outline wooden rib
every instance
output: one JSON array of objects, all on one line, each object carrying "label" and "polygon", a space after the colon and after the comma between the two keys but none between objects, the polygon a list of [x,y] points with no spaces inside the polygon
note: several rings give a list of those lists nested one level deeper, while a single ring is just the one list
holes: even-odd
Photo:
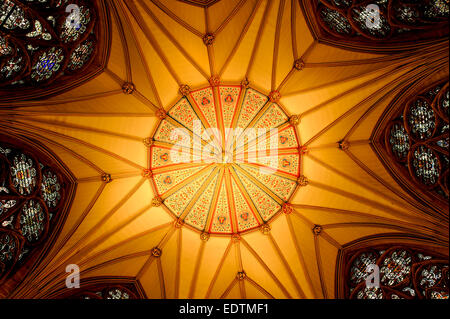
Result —
[{"label": "wooden rib", "polygon": [[125,80],[120,77],[115,73],[109,69],[107,68],[105,68],[104,72],[113,80],[118,84],[121,89],[123,85],[126,80]]},{"label": "wooden rib", "polygon": [[[127,243],[139,238],[147,235],[151,233],[167,227],[172,226],[172,222],[162,224],[140,233],[126,239],[97,253],[89,257],[83,261],[79,263],[80,268],[85,265],[94,260],[98,257],[112,251],[117,248],[126,244]],[[63,281],[67,274],[61,272],[50,280]],[[148,249],[143,252],[134,253],[129,255],[130,256],[138,254],[143,256],[151,254]],[[104,266],[94,266],[89,269],[96,269]],[[86,274],[86,271],[82,272]],[[101,265],[103,264],[98,264]]]},{"label": "wooden rib", "polygon": [[350,158],[352,160],[363,170],[370,176],[380,183],[382,185],[395,194],[406,201],[412,206],[416,208],[417,210],[422,211],[428,211],[430,207],[420,205],[420,204],[415,201],[412,201],[407,197],[403,194],[399,190],[392,186],[390,184],[380,177],[368,167],[363,163],[348,149],[344,151]]},{"label": "wooden rib", "polygon": [[385,223],[371,222],[349,222],[347,223],[335,223],[322,225],[322,228],[325,229],[339,228],[354,227],[358,226],[359,227],[375,227],[393,229],[403,231],[413,232],[414,233],[420,234],[422,233],[402,226],[397,226],[399,225]]},{"label": "wooden rib", "polygon": [[294,227],[292,223],[291,217],[290,215],[286,215],[285,214],[288,225],[290,234],[293,240],[293,242],[295,246],[298,258],[303,270],[308,284],[310,289],[314,295],[313,297],[315,298],[317,297],[317,293],[314,286],[309,272],[302,252],[300,248],[300,245],[297,238],[295,234]]},{"label": "wooden rib", "polygon": [[53,264],[56,265],[60,264],[65,261],[67,261],[71,257],[70,254],[75,250],[77,250],[77,254],[83,250],[79,248],[83,242],[84,242],[103,225],[123,206],[143,184],[147,179],[143,178],[120,200],[119,200],[117,204],[91,228],[83,235],[81,237],[75,244],[67,249]]},{"label": "wooden rib", "polygon": [[279,205],[283,205],[285,201],[262,183],[251,174],[249,173],[238,165],[234,164],[231,164],[237,169],[248,178],[257,186],[262,190],[268,195],[276,201]]},{"label": "wooden rib", "polygon": [[124,94],[121,88],[105,92],[95,93],[90,94],[82,96],[56,99],[48,100],[42,100],[22,102],[10,102],[6,105],[0,104],[0,106],[6,110],[9,109],[19,107],[23,108],[27,108],[41,106],[47,106],[51,103],[53,105],[60,105],[91,100],[115,95]]},{"label": "wooden rib", "polygon": [[[200,120],[205,129],[210,128],[212,129],[217,128],[217,124],[215,128],[211,126],[203,112],[204,111],[201,111],[196,102],[191,95],[190,93],[186,98],[191,107],[196,115]],[[214,143],[213,147],[219,151],[221,152],[222,151],[220,139],[219,141],[218,137],[214,135],[216,134],[212,134],[212,140]],[[202,142],[206,143],[204,145],[209,144],[202,137]],[[215,98],[214,99],[214,100],[216,111],[218,106],[217,106]],[[216,113],[216,122],[218,121],[217,116],[218,113]],[[212,88],[213,92],[213,98],[214,96],[214,88]]]},{"label": "wooden rib", "polygon": [[223,293],[219,298],[219,299],[223,299],[227,297],[229,293],[234,287],[237,283],[238,281],[237,277],[236,279],[235,277]]},{"label": "wooden rib", "polygon": [[[347,174],[324,162],[309,153],[307,157],[325,168],[346,179],[372,192],[373,193],[385,198],[389,199],[393,204],[397,206],[402,207],[408,206],[416,211],[421,212],[417,208],[413,206],[404,198],[395,194],[405,202],[398,202],[398,198],[394,198],[387,194],[383,193],[376,188],[365,184],[348,174]],[[353,141],[352,144],[353,146]]]},{"label": "wooden rib", "polygon": [[[239,178],[232,168],[229,168],[229,171],[233,179],[240,191],[243,197],[245,198],[248,205],[252,210],[255,217],[260,225],[264,223],[254,203],[243,184],[241,182]],[[230,183],[230,190],[232,189],[231,186],[231,180]],[[231,215],[235,215],[236,211],[235,209],[234,214]],[[236,223],[236,228],[237,226],[237,221]]]},{"label": "wooden rib", "polygon": [[[381,92],[388,88],[392,87],[395,83],[401,81],[397,78],[384,85],[382,88],[381,88],[372,93],[368,96],[346,111],[309,139],[303,146],[307,146],[313,142],[342,120],[346,118],[370,101],[374,99]],[[382,101],[390,95],[389,91],[374,103],[376,104]],[[390,71],[382,77],[379,77],[371,82],[372,83],[376,82],[381,79],[384,79],[390,73],[397,73]],[[305,114],[311,114],[310,110],[314,110],[314,112],[317,112],[317,106],[312,109],[305,111],[307,112],[302,113],[301,117],[305,116]],[[326,104],[322,103],[319,105],[321,109]],[[400,69],[407,68],[404,66],[396,71],[400,72]],[[405,78],[400,85],[407,81]],[[365,87],[368,83],[367,82],[363,84]],[[336,97],[342,97],[343,95],[341,94]],[[343,94],[345,95],[345,91]]]},{"label": "wooden rib", "polygon": [[278,58],[279,46],[281,27],[284,10],[285,2],[287,0],[280,0],[278,11],[276,26],[274,42],[274,48],[272,64],[271,91],[272,89],[272,91],[276,89],[276,75]]},{"label": "wooden rib", "polygon": [[175,287],[174,291],[175,295],[174,298],[177,299],[179,298],[179,293],[180,275],[181,263],[182,243],[182,228],[179,228],[178,232],[177,245],[177,253],[175,269],[175,279],[174,283]]},{"label": "wooden rib", "polygon": [[[25,130],[27,134],[32,136],[36,139],[45,141],[47,143],[52,144],[62,149],[68,153],[75,158],[79,160],[95,170],[100,174],[104,174],[104,171],[92,162],[63,145],[52,140],[42,135],[37,133],[33,133],[27,130],[26,130],[17,129],[9,125],[4,125],[0,122],[0,127],[1,127],[9,131],[12,131],[23,135]],[[17,124],[19,124],[18,121]]]},{"label": "wooden rib", "polygon": [[200,267],[203,257],[206,243],[205,241],[201,241],[200,248],[198,252],[195,264],[193,278],[192,276],[188,297],[188,299],[192,299],[194,296],[195,291],[199,274]]},{"label": "wooden rib", "polygon": [[[133,171],[135,172],[130,172],[114,174],[112,177],[113,180],[121,179],[125,178],[134,177],[140,176],[142,172],[140,171]],[[102,181],[102,176],[100,175],[96,175],[98,176],[93,176],[81,178],[77,178],[77,182],[79,183],[83,183],[96,182]]]},{"label": "wooden rib", "polygon": [[224,71],[231,61],[240,45],[254,19],[254,17],[258,9],[262,2],[262,0],[258,0],[253,9],[252,10],[251,14],[247,20],[245,25],[236,42],[233,48],[228,56],[225,61],[218,74],[220,78],[221,75],[222,76]]},{"label": "wooden rib", "polygon": [[[38,289],[36,283],[31,283],[28,287],[28,292],[12,295],[10,297],[19,298],[23,298],[23,296],[27,296],[26,298],[30,298],[29,296],[33,296],[33,298],[45,298],[45,293],[49,291],[53,291],[59,287],[64,279],[67,275],[67,272],[64,277],[49,288],[51,282],[43,282],[46,288],[47,289]],[[127,260],[139,257],[148,255],[150,253],[147,251],[141,251],[143,252],[138,252],[121,256],[91,267],[85,270],[81,270],[80,275],[82,277],[89,277],[85,275],[95,270]]]},{"label": "wooden rib", "polygon": [[[284,95],[285,96],[291,96],[299,94],[303,94],[311,91],[323,89],[327,87],[346,82],[348,82],[361,77],[361,74],[357,74],[348,77],[344,79],[340,79],[336,80],[323,84],[308,88],[292,92]],[[393,68],[394,64],[385,64],[377,68],[369,71],[364,74],[369,75],[377,73],[381,70],[389,68]],[[433,55],[428,53],[418,57],[414,56],[409,65],[413,65],[414,63],[422,61],[426,61],[427,56]],[[402,64],[409,64],[406,62],[402,61]],[[349,90],[354,90],[353,88]]]},{"label": "wooden rib", "polygon": [[212,278],[209,286],[205,296],[205,299],[209,299],[213,288],[216,282],[224,263],[229,253],[233,243],[232,242],[231,238],[226,248],[222,257],[214,274]]},{"label": "wooden rib", "polygon": [[[150,16],[155,23],[165,35],[179,51],[203,77],[207,80],[209,79],[207,73],[203,70],[199,64],[195,62],[194,58],[184,49],[182,45],[178,43],[178,42],[171,34],[164,25],[160,22],[156,16],[147,5],[146,3],[141,0],[139,0],[139,1],[141,5],[144,9],[146,13]],[[199,36],[202,38],[203,36],[204,35]],[[178,83],[179,85],[182,83]]]},{"label": "wooden rib", "polygon": [[[234,244],[235,248],[236,259],[238,266],[238,270],[239,272],[243,272],[244,271],[243,266],[241,251],[240,246],[240,241],[236,241]],[[246,295],[247,296],[245,287],[244,280],[239,280],[239,287],[240,291],[241,299],[246,299]]]},{"label": "wooden rib", "polygon": [[299,57],[297,45],[296,24],[296,2],[295,0],[291,0],[291,37],[293,53],[293,59],[294,61],[298,59]]},{"label": "wooden rib", "polygon": [[270,293],[257,283],[253,280],[247,275],[245,279],[245,281],[247,281],[258,290],[267,297],[271,299],[275,299],[275,297],[270,294]]},{"label": "wooden rib", "polygon": [[[83,265],[87,264],[92,261],[96,259],[96,258],[114,250],[115,249],[133,241],[134,240],[141,238],[162,229],[171,227],[173,224],[173,222],[169,222],[154,227],[134,235],[119,242],[109,247],[102,250],[91,256],[90,256],[80,263],[80,266]],[[146,251],[148,252],[148,248]]]},{"label": "wooden rib", "polygon": [[397,54],[393,55],[385,55],[380,57],[370,58],[357,60],[353,60],[330,62],[325,62],[305,63],[310,68],[325,68],[336,67],[355,66],[385,62],[397,62],[401,60],[404,62],[413,62],[420,58],[424,56],[435,56],[441,53],[446,52],[446,48],[437,49],[436,51],[430,52],[432,48],[428,46],[426,50],[421,50],[414,55],[411,55],[410,52]]},{"label": "wooden rib", "polygon": [[92,144],[76,138],[63,134],[52,131],[21,122],[14,122],[18,127],[22,126],[29,129],[46,134],[55,136],[59,138],[65,139],[72,142],[77,143],[104,154],[115,159],[123,162],[139,170],[145,169],[144,167],[129,160],[112,152]]},{"label": "wooden rib", "polygon": [[[210,76],[212,76],[215,74],[214,52],[213,47],[214,43],[211,45],[207,45],[207,51],[209,64],[210,70]],[[205,6],[204,9],[205,23],[206,33],[211,33],[210,26],[210,19],[208,11],[208,7]]]},{"label": "wooden rib", "polygon": [[[149,257],[141,268],[138,272],[135,279],[140,280],[145,273],[151,265],[154,260],[159,258],[155,258],[152,254]],[[174,232],[175,228],[173,227],[172,226],[164,236],[161,241],[157,246],[161,251],[165,244],[170,238]]]},{"label": "wooden rib", "polygon": [[26,111],[15,109],[0,109],[0,114],[5,114],[6,116],[35,117],[60,116],[71,117],[71,116],[82,117],[148,117],[150,118],[156,115],[149,113],[124,113],[108,112],[110,113],[102,112],[88,112],[90,113],[82,112],[57,112],[45,110],[46,111],[30,111],[26,110]]},{"label": "wooden rib", "polygon": [[249,62],[245,75],[247,79],[253,65],[253,61],[255,60],[255,56],[257,51],[259,47],[261,37],[266,24],[265,21],[267,21],[267,17],[272,6],[273,1],[269,1],[267,5],[266,6],[257,35],[255,41]]},{"label": "wooden rib", "polygon": [[280,84],[276,89],[278,91],[282,93],[284,91],[282,91],[285,85],[292,77],[296,72],[299,72],[296,69],[292,68],[288,73],[285,78],[284,78]]},{"label": "wooden rib", "polygon": [[236,6],[235,6],[231,12],[226,18],[220,25],[213,33],[216,36],[221,32],[237,13],[247,1],[248,0],[240,0]]},{"label": "wooden rib", "polygon": [[104,135],[108,135],[133,141],[143,142],[141,137],[132,135],[115,132],[82,125],[65,122],[54,120],[48,120],[32,118],[21,118],[22,122],[26,121],[29,122],[43,124],[76,130],[86,131],[89,132],[96,133]]},{"label": "wooden rib", "polygon": [[[328,104],[345,96],[356,91],[358,91],[362,88],[366,87],[397,73],[403,72],[404,70],[412,67],[411,63],[404,63],[397,66],[383,74],[373,79],[370,79],[350,89],[345,91],[330,99],[317,105],[301,114],[302,117],[315,112],[322,108]],[[361,104],[364,100],[369,100],[383,90],[390,87],[401,80],[397,78],[388,83],[365,99],[357,104]],[[408,71],[401,77],[405,78],[413,76],[414,73],[420,73],[420,69],[416,67]],[[421,61],[421,58],[416,59]],[[427,63],[431,63],[428,60]],[[378,72],[381,69],[377,69]]]},{"label": "wooden rib", "polygon": [[343,249],[342,245],[338,242],[331,236],[326,232],[323,229],[323,224],[322,226],[322,230],[320,234],[321,238],[322,237],[337,249],[339,250]]},{"label": "wooden rib", "polygon": [[[344,139],[349,139],[350,137],[363,121],[385,100],[391,96],[387,94],[384,96],[366,110],[362,116],[357,120],[344,137]],[[417,76],[416,81],[420,81],[431,76],[432,74],[437,73],[440,67],[448,68],[448,63],[435,63],[429,63],[429,69],[424,70],[421,74]],[[392,91],[401,89],[400,84]],[[405,83],[405,81],[401,83]]]},{"label": "wooden rib", "polygon": [[140,12],[133,1],[127,1],[126,4],[133,17],[137,23],[151,45],[155,51],[162,61],[164,65],[178,85],[181,85],[182,83],[181,79],[179,78],[171,64],[169,62],[166,56],[153,35],[151,31],[146,24]]},{"label": "wooden rib", "polygon": [[320,282],[322,290],[323,297],[324,299],[328,299],[326,286],[324,282],[324,278],[322,267],[322,263],[320,253],[319,240],[317,235],[314,235],[314,247],[316,256],[316,260],[318,271]]},{"label": "wooden rib", "polygon": [[216,117],[217,126],[221,134],[221,138],[219,138],[219,145],[218,145],[221,150],[225,150],[225,130],[222,111],[220,97],[219,85],[215,87],[212,87],[213,93],[214,103],[215,107]]},{"label": "wooden rib", "polygon": [[[164,108],[163,104],[162,103],[161,98],[156,87],[155,82],[151,74],[150,67],[149,69],[149,64],[146,60],[145,55],[139,41],[138,41],[136,33],[134,29],[135,28],[130,27],[130,32],[135,45],[138,51],[139,56],[144,68],[144,70],[151,88],[153,93],[156,98],[159,108]],[[124,17],[130,26],[132,25],[130,20],[128,16],[125,12],[125,9],[121,3],[119,1],[119,7],[120,5]]]},{"label": "wooden rib", "polygon": [[341,209],[335,208],[316,206],[299,204],[293,204],[291,205],[295,208],[302,209],[316,210],[323,211],[335,214],[348,216],[350,217],[354,216],[362,218],[367,218],[370,220],[377,220],[381,221],[385,224],[395,224],[402,225],[410,231],[414,229],[418,232],[424,233],[433,234],[437,235],[436,230],[424,226],[393,219],[379,216],[360,212]]},{"label": "wooden rib", "polygon": [[273,273],[264,261],[257,253],[247,242],[244,238],[241,237],[241,241],[244,245],[261,265],[266,271],[269,275],[274,281],[283,293],[287,298],[291,299],[292,297],[284,286],[274,273]]},{"label": "wooden rib", "polygon": [[160,283],[161,297],[162,299],[166,299],[166,292],[165,283],[161,258],[158,258],[157,261],[157,266],[159,279]]},{"label": "wooden rib", "polygon": [[179,164],[175,164],[168,166],[162,166],[153,168],[152,171],[153,175],[157,175],[161,174],[175,171],[188,168],[193,168],[203,166],[207,166],[211,164],[205,163],[181,163]]},{"label": "wooden rib", "polygon": [[227,199],[229,206],[229,212],[231,221],[232,231],[232,232],[237,233],[238,231],[238,226],[236,218],[236,209],[234,200],[232,184],[231,179],[231,170],[230,168],[226,168],[224,169],[225,173],[225,185],[226,189]]},{"label": "wooden rib", "polygon": [[181,19],[175,14],[171,11],[158,0],[151,0],[151,2],[155,5],[162,11],[180,25],[190,32],[201,38],[203,37],[203,33],[199,31]]},{"label": "wooden rib", "polygon": [[219,172],[217,182],[214,194],[211,203],[209,212],[205,226],[204,230],[210,230],[211,225],[213,216],[217,209],[218,198],[220,194],[223,181],[224,177],[225,169],[222,167]]},{"label": "wooden rib", "polygon": [[386,212],[390,214],[398,216],[400,218],[405,218],[417,222],[418,224],[433,225],[438,227],[442,227],[426,219],[420,217],[408,215],[402,211],[396,209],[392,207],[387,206],[376,201],[342,190],[335,187],[331,186],[318,182],[309,180],[309,185],[315,187],[316,187],[330,192],[353,200],[373,208],[379,210]]},{"label": "wooden rib", "polygon": [[131,65],[130,55],[128,45],[127,43],[123,25],[118,13],[117,9],[115,5],[111,5],[113,15],[116,22],[116,24],[122,45],[123,52],[125,61],[126,78],[126,82],[132,82],[132,78]]},{"label": "wooden rib", "polygon": [[271,233],[269,233],[268,236],[273,247],[281,261],[290,278],[301,298],[306,298],[306,296],[303,290],[300,286],[290,266],[282,252],[280,248],[273,237]]},{"label": "wooden rib", "polygon": [[[141,216],[151,208],[151,205],[146,205],[137,212],[129,217],[124,221],[120,224],[115,227],[111,230],[98,237],[93,241],[89,243],[85,246],[81,248],[79,248],[75,254],[70,257],[75,258],[80,260],[87,254],[92,251],[102,243],[119,231],[125,227],[130,224]],[[100,229],[100,224],[99,227],[96,229]],[[79,245],[76,246],[80,247]]]},{"label": "wooden rib", "polygon": [[[274,175],[285,178],[291,180],[295,180],[298,178],[293,177],[292,174],[287,173],[282,171],[277,171],[272,174]],[[257,165],[256,163],[246,162],[244,163],[242,163],[242,164],[250,166],[254,168],[258,169],[262,166]],[[278,154],[281,155],[281,152]]]},{"label": "wooden rib", "polygon": [[[64,237],[58,244],[58,246],[51,250],[41,263],[37,267],[34,272],[27,276],[21,284],[24,287],[28,287],[27,283],[35,280],[36,277],[40,277],[43,269],[49,265],[53,259],[60,251],[75,232],[79,226],[95,204],[106,186],[103,182],[99,187],[94,195],[83,212],[74,225],[67,233]],[[15,291],[19,291],[24,288],[22,288],[19,286]]]},{"label": "wooden rib", "polygon": [[181,182],[170,189],[162,195],[162,199],[164,200],[169,197],[188,184],[210,169],[214,163],[212,163],[202,169],[195,174],[192,175],[185,179]]},{"label": "wooden rib", "polygon": [[[161,101],[157,102],[159,103],[159,106],[158,106],[153,103],[141,93],[136,89],[133,93],[134,98],[135,97],[144,104],[151,110],[155,112],[160,109],[162,108],[162,103]],[[155,116],[155,113],[153,113],[153,116]]]}]

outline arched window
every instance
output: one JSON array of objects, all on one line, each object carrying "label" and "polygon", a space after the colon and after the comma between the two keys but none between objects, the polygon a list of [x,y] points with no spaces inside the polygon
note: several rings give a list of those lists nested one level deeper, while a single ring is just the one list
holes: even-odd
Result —
[{"label": "arched window", "polygon": [[445,37],[448,33],[449,1],[439,0],[407,1],[403,0],[377,0],[373,1],[351,0],[303,0],[303,7],[313,24],[314,33],[320,38],[328,40],[336,44],[347,46],[379,49],[385,47],[401,47],[402,44],[415,45],[420,42],[428,42]]},{"label": "arched window", "polygon": [[[337,275],[342,277],[343,288],[341,297],[353,299],[448,299],[449,295],[448,284],[449,286],[448,257],[430,247],[408,244],[396,244],[363,245],[364,247],[349,249],[344,252],[342,258],[342,272]],[[379,272],[379,286],[375,285],[377,280],[371,280],[373,286],[366,284],[366,279],[370,280],[368,265],[377,265]],[[376,277],[376,271],[372,274]]]},{"label": "arched window", "polygon": [[382,116],[374,132],[375,148],[380,157],[396,178],[411,194],[420,200],[425,200],[429,206],[439,208],[448,212],[448,198],[449,194],[448,187],[449,161],[448,155],[449,139],[449,84],[447,80],[442,80],[437,83],[423,87],[418,83],[411,93],[405,92],[393,100],[393,104],[387,107],[386,116]]},{"label": "arched window", "polygon": [[85,280],[82,279],[80,283],[80,288],[63,289],[63,291],[48,297],[52,298],[54,297],[60,299],[105,299],[103,300],[112,299],[145,299],[146,297],[144,292],[139,282],[132,278],[124,277],[96,277],[94,278],[89,278]]},{"label": "arched window", "polygon": [[[0,285],[10,278],[15,276],[20,270],[29,268],[24,266],[33,264],[42,252],[44,247],[50,242],[49,238],[54,238],[62,225],[71,202],[75,187],[68,172],[61,169],[61,165],[48,153],[23,141],[9,136],[0,135]],[[25,273],[18,274],[23,277]]]},{"label": "arched window", "polygon": [[[104,46],[105,21],[98,19],[99,13],[99,6],[104,9],[104,4],[100,5],[98,1],[79,0],[75,1],[61,0],[30,0],[26,1],[12,0],[4,0],[0,5],[0,99],[10,99],[10,93],[20,89],[21,97],[36,94],[44,95],[51,94],[68,85],[79,82],[81,78],[98,72],[100,60],[105,58],[97,54],[103,52],[100,47]],[[38,87],[41,91],[37,92]]]}]

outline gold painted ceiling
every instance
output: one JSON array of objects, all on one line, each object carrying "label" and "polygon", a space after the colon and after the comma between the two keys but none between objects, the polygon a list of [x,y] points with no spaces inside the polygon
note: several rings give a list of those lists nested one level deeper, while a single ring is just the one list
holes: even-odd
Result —
[{"label": "gold painted ceiling", "polygon": [[[42,100],[5,102],[0,105],[0,131],[28,137],[39,141],[57,155],[73,174],[77,183],[75,196],[61,231],[42,259],[9,296],[15,298],[48,298],[65,289],[66,265],[78,264],[82,278],[126,276],[137,279],[148,298],[336,298],[339,251],[354,241],[367,237],[387,242],[397,238],[407,244],[420,237],[432,247],[448,246],[448,217],[420,202],[395,180],[375,152],[372,137],[379,118],[398,94],[419,80],[428,85],[448,77],[448,39],[430,42],[411,51],[346,49],[344,45],[318,40],[301,0],[220,0],[207,6],[170,0],[105,0],[110,20],[111,47],[105,70],[78,87]],[[253,155],[251,138],[246,138],[241,146],[227,146],[227,128],[279,128],[273,147],[267,147],[266,153],[276,150],[276,164]],[[189,161],[173,162],[171,151],[174,141],[166,132],[179,127],[190,139],[181,148],[187,149]],[[193,146],[194,135],[216,127],[219,133]],[[208,143],[212,145],[207,157],[197,158]],[[264,174],[259,168],[272,169],[276,166],[274,174]],[[250,149],[239,162],[236,156]],[[190,125],[198,119],[198,132]]]}]

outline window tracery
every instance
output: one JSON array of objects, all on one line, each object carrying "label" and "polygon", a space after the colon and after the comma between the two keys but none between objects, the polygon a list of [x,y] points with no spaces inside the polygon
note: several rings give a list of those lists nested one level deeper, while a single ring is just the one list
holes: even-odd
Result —
[{"label": "window tracery", "polygon": [[[448,299],[449,294],[448,287],[449,283],[448,262],[448,257],[443,256],[436,253],[419,248],[410,247],[402,245],[384,245],[362,248],[347,254],[349,259],[346,263],[345,282],[345,298],[357,299]],[[380,287],[370,287],[366,285],[366,279],[369,275],[366,267],[372,264],[376,264],[379,268],[379,277]]]},{"label": "window tracery", "polygon": [[57,224],[65,218],[61,208],[68,200],[67,195],[70,184],[65,175],[60,172],[58,167],[49,159],[22,143],[14,143],[11,138],[0,136],[0,283],[8,278],[8,275],[12,275],[25,263],[39,253],[52,232],[56,229]]},{"label": "window tracery", "polygon": [[[2,0],[0,7],[0,90],[23,89],[23,88],[32,89],[38,86],[48,86],[58,78],[58,86],[61,79],[65,80],[72,75],[86,70],[93,60],[98,49],[99,26],[96,22],[98,14],[96,1],[78,0],[10,0]],[[79,11],[73,9],[68,5],[76,5]]]},{"label": "window tracery", "polygon": [[[368,42],[373,44],[375,40],[378,45],[388,45],[392,43],[438,38],[448,34],[449,2],[442,0],[414,0],[410,1],[402,0],[374,0],[370,1],[360,0],[321,0],[313,2],[317,19],[321,29],[333,38],[353,42]],[[372,10],[376,6],[378,13]],[[307,6],[312,4],[304,4]]]},{"label": "window tracery", "polygon": [[80,283],[80,288],[67,290],[62,294],[59,295],[55,298],[64,299],[87,299],[120,300],[143,299],[145,296],[142,289],[136,281],[132,279],[122,278],[116,278],[100,277],[98,278],[90,278],[85,281]]},{"label": "window tracery", "polygon": [[449,165],[448,153],[449,137],[448,107],[449,103],[449,89],[448,82],[439,84],[425,90],[417,96],[410,98],[403,108],[399,109],[385,129],[385,144],[388,152],[392,157],[402,168],[404,174],[409,176],[413,181],[420,185],[427,191],[431,192],[444,199],[448,199],[448,185],[447,181]]}]

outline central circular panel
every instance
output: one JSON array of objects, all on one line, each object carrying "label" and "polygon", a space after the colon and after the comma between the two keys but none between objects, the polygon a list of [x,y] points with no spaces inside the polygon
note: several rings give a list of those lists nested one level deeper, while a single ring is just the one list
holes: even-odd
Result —
[{"label": "central circular panel", "polygon": [[181,98],[163,117],[156,129],[150,149],[150,166],[154,191],[162,201],[165,208],[187,225],[199,231],[214,234],[230,234],[246,232],[268,222],[281,211],[284,204],[289,201],[297,186],[297,182],[300,172],[300,158],[298,138],[295,127],[290,124],[290,118],[278,102],[273,102],[264,94],[252,88],[244,88],[239,85],[220,85],[207,87],[192,91]]}]

